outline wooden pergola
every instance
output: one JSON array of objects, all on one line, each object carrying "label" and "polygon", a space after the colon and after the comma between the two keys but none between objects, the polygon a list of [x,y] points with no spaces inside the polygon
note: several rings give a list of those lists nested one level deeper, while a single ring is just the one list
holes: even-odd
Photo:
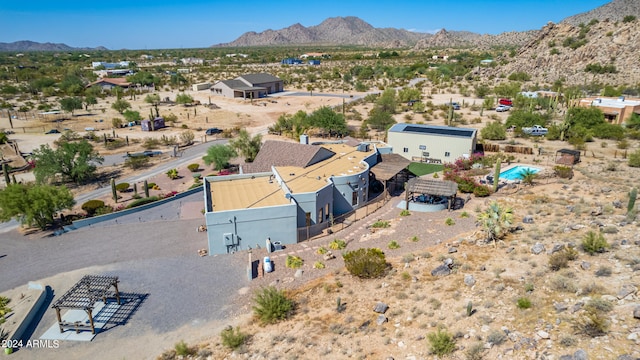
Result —
[{"label": "wooden pergola", "polygon": [[[386,191],[389,184],[387,183],[392,182],[393,187],[390,191],[395,191],[395,184],[397,183],[398,175],[402,174],[403,170],[407,168],[411,162],[398,154],[382,154],[380,157],[380,161],[369,170],[375,175],[376,179],[382,182],[384,186],[384,191]],[[400,176],[406,178],[406,177],[407,176]]]},{"label": "wooden pergola", "polygon": [[445,180],[429,179],[419,177],[408,180],[406,188],[405,209],[408,210],[409,206],[409,201],[413,198],[415,194],[424,194],[434,196],[447,197],[448,201],[447,208],[450,210],[455,201],[458,188],[458,184],[456,182]]},{"label": "wooden pergola", "polygon": [[[106,304],[107,297],[110,297],[109,290],[113,286],[115,290],[115,296],[118,304],[120,305],[120,295],[118,289],[118,277],[111,276],[85,275],[70,289],[55,302],[52,306],[56,310],[57,318],[61,333],[68,329],[75,330],[77,334],[81,329],[91,329],[92,334],[95,334],[95,329],[92,311],[96,302],[100,300]],[[60,309],[73,309],[86,311],[89,319],[90,324],[88,325],[77,322],[71,323],[62,321]]]}]

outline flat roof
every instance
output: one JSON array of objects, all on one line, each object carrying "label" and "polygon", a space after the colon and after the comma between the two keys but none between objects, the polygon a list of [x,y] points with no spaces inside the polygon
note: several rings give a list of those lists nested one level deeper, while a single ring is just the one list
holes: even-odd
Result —
[{"label": "flat roof", "polygon": [[349,146],[345,144],[326,144],[321,146],[335,153],[331,158],[303,168],[294,166],[279,166],[275,168],[292,193],[302,193],[313,192],[319,190],[328,184],[329,177],[334,176],[344,176],[357,174],[367,169],[367,165],[362,160],[376,152],[375,147],[370,144],[368,152],[358,151],[356,147]]},{"label": "flat roof", "polygon": [[582,99],[581,102],[589,103],[592,106],[602,107],[617,108],[621,109],[630,106],[634,107],[636,106],[640,106],[640,101],[634,100],[615,98],[590,98],[588,99]]},{"label": "flat roof", "polygon": [[473,138],[478,130],[475,129],[444,126],[399,123],[392,126],[389,130],[389,132],[397,132],[416,133],[434,135],[452,136],[459,137]]},{"label": "flat roof", "polygon": [[284,193],[276,181],[270,175],[255,176],[240,178],[232,175],[213,179],[208,179],[210,186],[213,211],[222,211],[285,205],[290,204],[290,200],[286,198]]}]

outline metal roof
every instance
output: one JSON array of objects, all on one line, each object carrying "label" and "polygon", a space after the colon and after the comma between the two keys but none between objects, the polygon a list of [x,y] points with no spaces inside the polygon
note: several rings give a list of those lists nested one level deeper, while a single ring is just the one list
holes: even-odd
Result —
[{"label": "metal roof", "polygon": [[457,183],[452,181],[431,179],[427,179],[419,177],[417,177],[409,180],[407,184],[407,192],[412,193],[429,194],[429,195],[450,197],[456,195],[458,187]]},{"label": "metal roof", "polygon": [[388,180],[400,172],[404,169],[411,163],[409,160],[398,154],[381,154],[381,162],[379,162],[370,169],[371,172],[373,172],[378,180]]},{"label": "metal roof", "polygon": [[389,129],[389,132],[402,132],[417,133],[435,135],[439,135],[460,137],[473,138],[477,131],[476,129],[452,127],[446,126],[423,125],[417,124],[410,124],[402,123],[400,124],[396,124]]},{"label": "metal roof", "polygon": [[265,83],[283,81],[277,77],[267,73],[256,73],[254,74],[248,74],[240,76],[237,79],[241,81],[243,80],[253,85]]}]

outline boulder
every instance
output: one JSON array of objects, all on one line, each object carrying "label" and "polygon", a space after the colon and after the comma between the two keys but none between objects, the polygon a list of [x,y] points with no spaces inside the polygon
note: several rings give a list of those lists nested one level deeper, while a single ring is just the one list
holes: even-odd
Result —
[{"label": "boulder", "polygon": [[634,294],[637,292],[637,288],[635,286],[631,285],[623,285],[621,289],[618,291],[617,296],[618,299],[623,299],[632,294]]},{"label": "boulder", "polygon": [[383,314],[387,311],[389,307],[387,304],[380,302],[378,302],[374,307],[373,311],[377,313]]},{"label": "boulder", "polygon": [[534,223],[534,220],[532,216],[530,215],[528,215],[524,217],[523,218],[522,222],[527,224],[531,224]]},{"label": "boulder", "polygon": [[447,265],[445,264],[441,264],[443,265],[440,265],[431,271],[431,275],[434,276],[446,276],[451,274],[451,268]]},{"label": "boulder", "polygon": [[376,323],[377,322],[378,325],[381,325],[388,321],[387,317],[385,315],[381,314],[377,317]]},{"label": "boulder", "polygon": [[581,349],[578,349],[578,350],[574,352],[573,357],[574,360],[588,360],[588,356],[585,350]]},{"label": "boulder", "polygon": [[564,302],[560,302],[558,303],[554,303],[554,307],[557,312],[561,312],[564,311],[568,309],[568,304]]},{"label": "boulder", "polygon": [[565,247],[565,245],[563,244],[554,244],[553,248],[550,250],[550,254],[553,254],[557,252],[562,251]]},{"label": "boulder", "polygon": [[635,307],[633,313],[633,317],[637,319],[640,319],[640,305],[639,305]]},{"label": "boulder", "polygon": [[532,245],[531,251],[532,253],[537,255],[545,251],[545,248],[543,244],[541,243],[536,243],[533,247]]},{"label": "boulder", "polygon": [[476,281],[473,275],[465,275],[464,280],[465,285],[469,286],[473,286],[476,282]]},{"label": "boulder", "polygon": [[542,339],[548,339],[550,338],[550,334],[548,332],[541,330],[540,330],[535,334]]},{"label": "boulder", "polygon": [[582,261],[580,267],[584,270],[588,270],[592,267],[591,266],[590,262],[584,261]]}]

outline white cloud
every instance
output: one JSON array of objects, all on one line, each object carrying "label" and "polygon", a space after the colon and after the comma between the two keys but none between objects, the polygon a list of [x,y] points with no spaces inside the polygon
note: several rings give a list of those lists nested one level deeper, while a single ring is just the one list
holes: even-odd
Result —
[{"label": "white cloud", "polygon": [[435,34],[441,30],[443,29],[439,28],[437,29],[426,30],[418,29],[407,29],[408,31],[413,32],[420,33],[424,33]]}]

